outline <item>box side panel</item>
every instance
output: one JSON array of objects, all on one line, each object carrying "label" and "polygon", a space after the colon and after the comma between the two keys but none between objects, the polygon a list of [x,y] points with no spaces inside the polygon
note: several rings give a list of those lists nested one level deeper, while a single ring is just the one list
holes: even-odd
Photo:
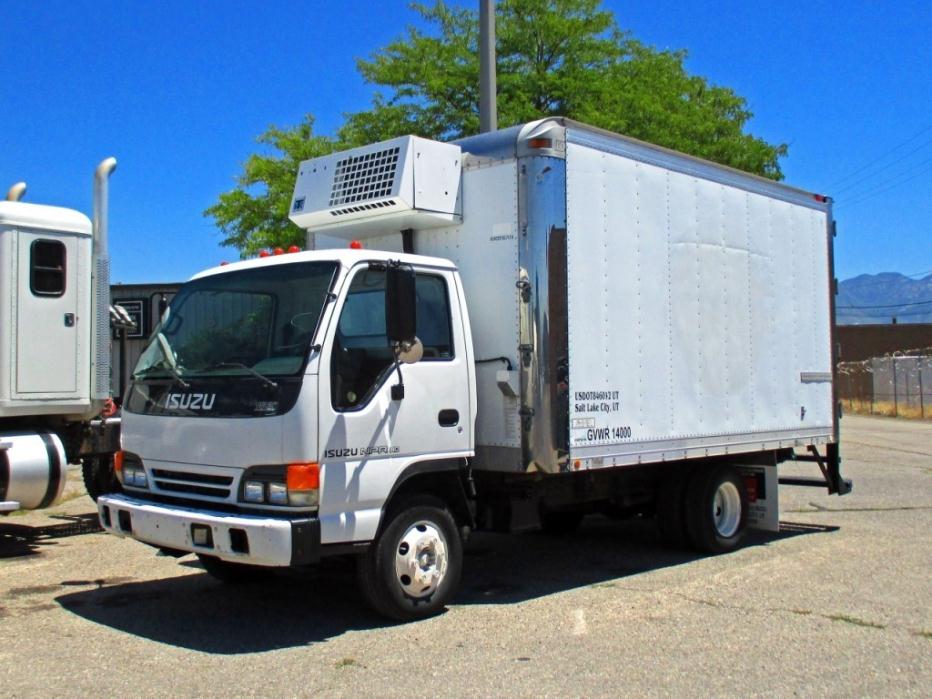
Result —
[{"label": "box side panel", "polygon": [[832,435],[826,212],[752,191],[570,142],[567,147],[568,269],[571,451],[573,458],[598,460],[586,465],[597,466],[746,451],[824,441]]},{"label": "box side panel", "polygon": [[[519,342],[518,292],[515,285],[518,275],[517,173],[515,160],[490,166],[467,169],[463,171],[463,224],[455,227],[414,232],[414,244],[416,253],[452,259],[459,269],[469,310],[475,354],[478,398],[476,436],[478,466],[505,468],[519,464],[521,440],[518,410],[518,364],[517,349]],[[482,463],[492,458],[501,458],[504,452],[496,451],[497,456],[490,457],[489,450],[507,450],[507,458],[516,460],[514,464]],[[506,395],[508,388],[499,384],[501,379],[508,379],[515,395]],[[512,369],[502,377],[507,365],[497,357],[507,357]]]}]

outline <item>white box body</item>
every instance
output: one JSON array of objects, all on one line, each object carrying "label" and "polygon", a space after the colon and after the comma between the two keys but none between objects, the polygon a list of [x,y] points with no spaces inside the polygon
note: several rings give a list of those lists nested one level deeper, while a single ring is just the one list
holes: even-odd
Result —
[{"label": "white box body", "polygon": [[[555,472],[758,452],[834,441],[836,423],[832,395],[831,203],[825,199],[778,183],[565,120],[551,119],[463,140],[462,224],[414,232],[413,252],[452,259],[460,269],[468,303],[477,360],[477,469]],[[402,251],[400,234],[366,238],[365,247]],[[529,141],[547,137],[551,147],[529,148]],[[498,375],[510,368],[514,381]],[[521,387],[514,397],[509,383]]]}]

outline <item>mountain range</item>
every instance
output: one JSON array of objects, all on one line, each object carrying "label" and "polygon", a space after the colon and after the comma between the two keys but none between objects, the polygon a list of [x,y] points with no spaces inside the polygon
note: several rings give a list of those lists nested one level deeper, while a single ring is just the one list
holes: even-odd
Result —
[{"label": "mountain range", "polygon": [[840,282],[838,295],[836,299],[836,315],[838,324],[890,323],[895,316],[898,323],[932,323],[932,273],[917,279],[897,273],[886,272],[874,275],[864,274]]}]

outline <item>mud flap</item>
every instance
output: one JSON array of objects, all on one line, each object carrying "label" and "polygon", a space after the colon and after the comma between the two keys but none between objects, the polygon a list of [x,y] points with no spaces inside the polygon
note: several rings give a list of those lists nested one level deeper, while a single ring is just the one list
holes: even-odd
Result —
[{"label": "mud flap", "polygon": [[777,465],[755,465],[753,466],[738,466],[737,470],[745,482],[748,495],[749,508],[747,524],[749,528],[772,532],[779,532],[779,492],[777,470]]}]

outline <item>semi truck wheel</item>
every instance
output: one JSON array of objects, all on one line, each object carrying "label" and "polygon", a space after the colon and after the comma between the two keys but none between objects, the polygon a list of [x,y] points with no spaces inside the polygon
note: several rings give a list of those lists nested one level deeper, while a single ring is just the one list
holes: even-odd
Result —
[{"label": "semi truck wheel", "polygon": [[225,561],[214,556],[197,554],[198,559],[207,573],[216,579],[229,584],[239,584],[257,581],[266,577],[271,573],[269,568]]},{"label": "semi truck wheel", "polygon": [[90,456],[82,458],[82,477],[88,495],[96,502],[100,495],[121,492],[121,485],[114,472],[112,456],[106,456]]},{"label": "semi truck wheel", "polygon": [[419,619],[439,613],[458,588],[462,567],[462,541],[455,522],[450,512],[439,499],[428,497],[418,497],[390,510],[384,528],[358,562],[357,575],[361,593],[371,607],[380,614],[399,621]]},{"label": "semi truck wheel", "polygon": [[690,546],[685,518],[685,497],[689,474],[683,468],[674,468],[669,473],[669,477],[661,484],[657,498],[657,523],[660,536],[664,544],[672,548],[682,549]]},{"label": "semi truck wheel", "polygon": [[710,553],[721,553],[731,551],[738,547],[745,533],[748,510],[748,498],[745,484],[733,467],[728,464],[699,469],[691,480],[687,489],[685,515],[690,541],[697,550]]}]

